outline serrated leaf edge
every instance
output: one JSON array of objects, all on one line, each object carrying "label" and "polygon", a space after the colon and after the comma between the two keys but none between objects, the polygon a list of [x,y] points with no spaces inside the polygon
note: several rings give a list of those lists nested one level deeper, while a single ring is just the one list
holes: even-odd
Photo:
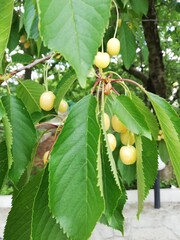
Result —
[{"label": "serrated leaf edge", "polygon": [[3,124],[5,131],[5,137],[6,135],[5,139],[7,148],[8,164],[8,169],[10,169],[12,165],[13,161],[13,158],[11,150],[12,150],[13,141],[12,126],[9,119],[7,115],[7,113],[5,113],[4,117],[2,119]]},{"label": "serrated leaf edge", "polygon": [[108,141],[107,135],[105,129],[104,120],[103,116],[104,112],[102,112],[100,120],[101,122],[101,128],[104,136],[105,144],[106,142],[107,153],[109,161],[111,168],[111,170],[113,174],[115,181],[120,190],[121,190],[120,182],[119,181],[118,174],[115,162],[110,148]]},{"label": "serrated leaf edge", "polygon": [[139,170],[138,169],[140,163],[142,165],[142,169],[141,169],[143,176],[143,184],[144,188],[139,190],[139,184],[138,173],[137,176],[137,183],[138,199],[138,206],[137,217],[139,220],[140,213],[141,213],[143,209],[144,203],[142,202],[140,202],[140,195],[142,192],[143,196],[143,200],[142,198],[141,200],[144,201],[145,197],[145,181],[143,167],[143,163],[142,154],[143,150],[142,145],[142,141],[141,136],[139,136],[135,135],[135,141],[136,149],[138,150],[137,153],[137,157],[136,168],[137,174]]}]

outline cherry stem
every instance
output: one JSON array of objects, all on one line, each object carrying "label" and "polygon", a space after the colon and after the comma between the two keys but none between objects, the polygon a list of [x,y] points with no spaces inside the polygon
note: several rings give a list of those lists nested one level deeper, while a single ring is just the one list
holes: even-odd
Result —
[{"label": "cherry stem", "polygon": [[110,88],[113,90],[119,97],[120,95],[117,90],[113,87]]},{"label": "cherry stem", "polygon": [[91,90],[91,94],[93,94],[96,87],[100,82],[101,81],[104,79],[98,78],[94,84]]},{"label": "cherry stem", "polygon": [[102,38],[102,46],[101,47],[102,51],[101,49],[102,53],[104,53],[104,49],[103,40]]},{"label": "cherry stem", "polygon": [[136,82],[130,79],[125,79],[121,78],[123,79],[114,79],[110,81],[113,82],[124,82],[122,81],[127,82],[129,82],[137,86],[144,92],[146,91],[144,87]]},{"label": "cherry stem", "polygon": [[45,63],[44,70],[44,80],[45,90],[48,91],[48,78],[47,80],[48,76],[48,64]]},{"label": "cherry stem", "polygon": [[117,33],[118,25],[119,14],[118,7],[115,1],[113,0],[114,5],[115,5],[117,17],[116,22],[116,26],[114,34],[114,38],[115,38]]}]

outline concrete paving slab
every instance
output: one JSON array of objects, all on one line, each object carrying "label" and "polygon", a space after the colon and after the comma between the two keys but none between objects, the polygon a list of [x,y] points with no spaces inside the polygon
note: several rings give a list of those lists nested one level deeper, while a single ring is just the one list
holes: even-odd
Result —
[{"label": "concrete paving slab", "polygon": [[114,230],[101,224],[98,224],[93,233],[90,240],[117,240],[115,239],[122,240],[120,239],[129,240],[180,240],[180,203],[162,203],[160,209],[154,209],[153,203],[145,203],[143,212],[140,216],[140,218],[138,221],[136,217],[137,208],[136,204],[127,204],[124,209],[125,223],[125,233],[123,238],[122,235],[119,231]]},{"label": "concrete paving slab", "polygon": [[10,210],[10,208],[0,208],[0,240],[1,240],[2,236],[3,238],[3,233],[6,222],[7,217]]}]

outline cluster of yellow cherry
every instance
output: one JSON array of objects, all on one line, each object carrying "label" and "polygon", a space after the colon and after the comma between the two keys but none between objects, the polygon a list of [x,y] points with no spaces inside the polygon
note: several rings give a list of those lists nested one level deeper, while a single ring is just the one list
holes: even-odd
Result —
[{"label": "cluster of yellow cherry", "polygon": [[157,141],[165,140],[164,139],[164,135],[162,130],[159,130],[158,137],[157,136]]},{"label": "cluster of yellow cherry", "polygon": [[[137,153],[136,148],[132,145],[136,142],[135,141],[134,133],[128,130],[124,124],[120,121],[116,115],[113,115],[111,119],[111,123],[110,124],[110,119],[108,114],[106,113],[104,113],[104,126],[106,131],[109,130],[111,124],[114,131],[120,133],[120,138],[121,142],[124,146],[121,147],[119,151],[119,155],[120,159],[124,164],[129,165],[135,163],[137,159]],[[107,137],[110,149],[113,151],[115,150],[117,144],[115,136],[111,133],[107,133]]]},{"label": "cluster of yellow cherry", "polygon": [[107,67],[109,65],[110,61],[110,56],[115,56],[119,54],[120,50],[120,42],[117,38],[113,37],[114,38],[109,39],[107,43],[107,52],[97,52],[96,56],[95,57],[94,62],[95,66],[101,69],[103,69]]},{"label": "cluster of yellow cherry", "polygon": [[[52,91],[47,91],[41,94],[39,104],[40,102],[40,107],[45,111],[49,111],[53,109],[54,105],[54,102],[56,97]],[[58,112],[63,113],[65,113],[67,111],[68,107],[68,104],[63,98],[60,103],[58,108]]]},{"label": "cluster of yellow cherry", "polygon": [[24,48],[27,49],[30,47],[30,42],[31,41],[27,40],[26,35],[21,35],[20,38],[20,43],[23,44]]},{"label": "cluster of yellow cherry", "polygon": [[[40,97],[39,103],[42,110],[43,109],[45,111],[49,111],[53,109],[54,107],[54,102],[56,97],[52,91],[47,91],[43,93],[42,93]],[[58,107],[58,112],[63,114],[63,113],[67,112],[68,108],[69,107],[67,102],[63,99],[60,102],[60,103]],[[46,151],[43,156],[43,160],[44,164],[47,164],[50,152],[51,151]]]}]

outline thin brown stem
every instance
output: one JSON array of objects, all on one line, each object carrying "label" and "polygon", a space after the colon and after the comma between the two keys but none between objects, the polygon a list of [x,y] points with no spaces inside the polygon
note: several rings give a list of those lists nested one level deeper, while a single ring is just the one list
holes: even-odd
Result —
[{"label": "thin brown stem", "polygon": [[114,91],[115,94],[119,96],[120,96],[120,95],[117,90],[113,87],[111,88],[113,92]]},{"label": "thin brown stem", "polygon": [[100,78],[98,78],[94,84],[91,90],[91,94],[93,94],[97,85],[101,82],[100,81],[104,80]]}]

